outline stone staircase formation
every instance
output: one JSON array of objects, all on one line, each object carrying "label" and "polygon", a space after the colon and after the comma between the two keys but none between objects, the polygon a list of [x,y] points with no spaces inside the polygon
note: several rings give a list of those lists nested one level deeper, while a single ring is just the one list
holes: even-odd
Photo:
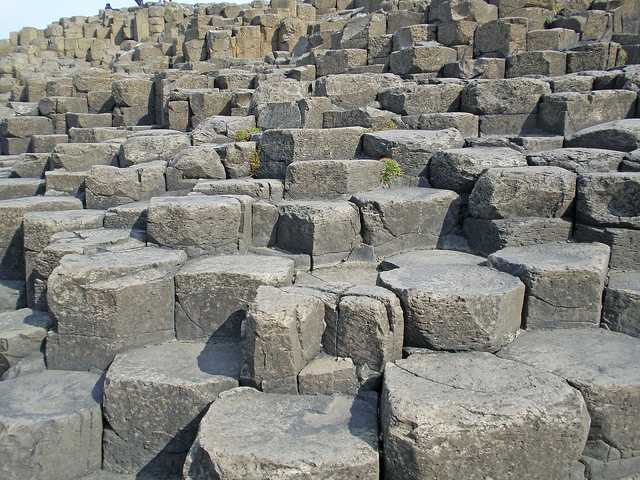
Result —
[{"label": "stone staircase formation", "polygon": [[252,4],[148,4],[141,8],[100,11],[97,16],[63,18],[43,30],[27,27],[0,42],[0,480],[640,480],[640,0],[296,0],[256,1]]}]

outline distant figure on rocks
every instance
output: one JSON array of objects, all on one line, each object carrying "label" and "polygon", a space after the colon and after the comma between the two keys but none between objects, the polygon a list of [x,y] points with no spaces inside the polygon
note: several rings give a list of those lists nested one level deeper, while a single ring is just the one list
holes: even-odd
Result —
[{"label": "distant figure on rocks", "polygon": [[144,0],[135,0],[136,4],[140,7],[143,7],[144,5]]},{"label": "distant figure on rocks", "polygon": [[110,4],[111,3],[107,3],[105,7],[105,10],[112,10],[112,8]]}]

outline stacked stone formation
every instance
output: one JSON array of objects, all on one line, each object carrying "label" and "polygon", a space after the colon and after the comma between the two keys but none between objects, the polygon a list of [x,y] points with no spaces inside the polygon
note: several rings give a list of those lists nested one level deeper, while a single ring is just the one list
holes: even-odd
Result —
[{"label": "stacked stone formation", "polygon": [[4,480],[237,480],[241,479],[636,480],[640,478],[640,43],[640,0],[600,1],[428,0],[257,0],[248,5],[151,2],[139,8],[101,10],[96,16],[63,18],[44,29],[26,27],[0,42],[0,478]]}]

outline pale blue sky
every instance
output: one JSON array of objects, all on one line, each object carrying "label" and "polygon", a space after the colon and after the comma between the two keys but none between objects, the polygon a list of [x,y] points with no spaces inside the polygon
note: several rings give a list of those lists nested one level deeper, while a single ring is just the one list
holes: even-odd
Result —
[{"label": "pale blue sky", "polygon": [[[25,26],[31,26],[42,28],[62,17],[67,17],[77,15],[96,15],[100,9],[105,7],[107,0],[0,0],[0,38],[8,38],[9,32],[18,30]],[[117,8],[129,6],[135,6],[134,0],[109,0],[113,8]],[[196,1],[180,0],[180,3],[199,3]]]}]

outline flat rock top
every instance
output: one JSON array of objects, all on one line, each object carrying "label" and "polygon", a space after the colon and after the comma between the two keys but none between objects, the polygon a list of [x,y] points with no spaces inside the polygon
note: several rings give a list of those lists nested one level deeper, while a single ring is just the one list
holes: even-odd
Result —
[{"label": "flat rock top", "polygon": [[420,201],[428,201],[440,198],[456,198],[459,196],[454,192],[449,190],[429,188],[410,188],[386,189],[382,189],[364,193],[358,193],[353,196],[353,200],[359,203],[375,202],[383,204],[395,202]]},{"label": "flat rock top", "polygon": [[233,274],[260,278],[275,275],[292,276],[295,266],[294,260],[284,257],[247,254],[248,255],[232,255],[210,256],[197,258],[186,263],[179,272],[179,275],[192,275],[202,273],[214,273]]},{"label": "flat rock top", "polygon": [[306,470],[312,468],[329,468],[378,462],[377,406],[375,402],[351,397],[318,395],[314,396],[297,395],[263,394],[253,389],[237,389],[222,394],[202,420],[199,437],[200,445],[208,451],[213,459],[235,457],[249,459],[250,463],[269,464]]},{"label": "flat rock top", "polygon": [[[544,411],[559,404],[561,399],[573,399],[574,405],[580,405],[579,394],[560,379],[550,374],[519,363],[498,358],[492,354],[479,352],[459,353],[417,354],[388,365],[385,374],[385,391],[389,392],[393,403],[397,403],[399,411],[408,416],[411,423],[420,424],[441,424],[448,423],[459,424],[460,416],[481,423],[490,423],[507,420],[509,416],[521,415],[531,411]],[[484,418],[485,413],[491,413],[493,417]]]},{"label": "flat rock top", "polygon": [[609,247],[599,243],[584,243],[553,242],[520,247],[510,247],[497,251],[488,257],[490,263],[494,265],[504,263],[523,266],[529,270],[543,269],[549,271],[585,270],[602,272],[606,271],[609,260]]},{"label": "flat rock top", "polygon": [[0,425],[11,423],[34,423],[46,421],[50,419],[71,415],[81,410],[90,409],[100,409],[102,390],[99,384],[99,376],[84,372],[73,372],[49,370],[48,371],[21,376],[15,379],[0,382]]},{"label": "flat rock top", "polygon": [[199,343],[171,342],[164,344],[141,348],[118,354],[109,369],[107,375],[108,381],[137,381],[157,384],[184,385],[202,384],[216,382],[237,381],[240,373],[241,351],[240,346],[234,343]]},{"label": "flat rock top", "polygon": [[434,265],[427,270],[420,266],[416,266],[379,273],[379,283],[392,289],[408,291],[417,290],[436,295],[440,294],[448,296],[457,295],[463,296],[501,294],[521,287],[522,283],[516,277],[484,267],[471,265]]},{"label": "flat rock top", "polygon": [[106,211],[102,210],[96,210],[86,209],[84,210],[68,210],[49,212],[30,212],[26,213],[24,218],[30,222],[35,223],[55,224],[63,222],[68,222],[88,220],[98,220],[104,217]]},{"label": "flat rock top", "polygon": [[114,270],[134,271],[144,269],[156,269],[176,267],[186,261],[186,254],[180,250],[170,250],[152,247],[143,248],[113,253],[114,252],[99,253],[91,255],[70,255],[63,258],[60,265],[68,268],[65,269],[72,269],[80,273],[85,271]]},{"label": "flat rock top", "polygon": [[428,267],[436,265],[481,265],[487,260],[482,257],[462,252],[449,250],[418,250],[398,254],[387,257],[381,264],[382,270],[389,270],[399,268],[416,267],[421,266]]},{"label": "flat rock top", "polygon": [[237,206],[239,205],[238,200],[232,197],[226,196],[196,195],[192,195],[190,196],[177,196],[155,197],[151,199],[149,206],[151,208],[164,205],[171,206],[188,206],[192,205],[197,206],[213,206],[232,205]]},{"label": "flat rock top", "polygon": [[526,165],[526,157],[521,153],[511,148],[507,147],[470,147],[464,148],[449,149],[444,151],[443,154],[453,156],[471,159],[494,161],[497,159],[514,159],[514,165]]},{"label": "flat rock top", "polygon": [[497,354],[501,357],[515,360],[555,374],[568,380],[603,386],[629,386],[640,387],[640,339],[626,335],[607,331],[603,329],[565,329],[561,330],[539,330],[525,332]]},{"label": "flat rock top", "polygon": [[142,248],[146,246],[144,232],[140,231],[123,229],[108,229],[100,228],[98,229],[81,230],[70,232],[62,232],[55,234],[51,237],[50,242],[45,250],[51,251],[84,254],[88,253],[100,247],[106,251]]},{"label": "flat rock top", "polygon": [[0,338],[6,338],[15,334],[23,335],[30,330],[39,331],[46,330],[50,324],[50,320],[48,314],[44,312],[36,311],[26,308],[23,309],[0,313]]},{"label": "flat rock top", "polygon": [[70,197],[36,196],[26,197],[16,199],[0,200],[0,209],[16,209],[42,211],[50,208],[55,210],[60,209],[82,209],[82,203],[79,199]]},{"label": "flat rock top", "polygon": [[438,140],[453,137],[453,138],[460,137],[460,133],[455,128],[447,128],[449,129],[435,130],[385,130],[377,132],[372,132],[366,133],[366,135],[387,141],[403,143],[410,142],[417,142]]},{"label": "flat rock top", "polygon": [[633,271],[619,272],[611,271],[609,277],[608,288],[615,290],[623,290],[630,291],[636,294],[640,295],[640,271]]},{"label": "flat rock top", "polygon": [[317,287],[323,287],[332,286],[338,289],[341,287],[347,288],[354,285],[358,285],[375,286],[378,273],[375,264],[366,263],[347,262],[339,265],[315,269],[310,273],[302,272],[298,273],[296,280],[296,286]]}]

